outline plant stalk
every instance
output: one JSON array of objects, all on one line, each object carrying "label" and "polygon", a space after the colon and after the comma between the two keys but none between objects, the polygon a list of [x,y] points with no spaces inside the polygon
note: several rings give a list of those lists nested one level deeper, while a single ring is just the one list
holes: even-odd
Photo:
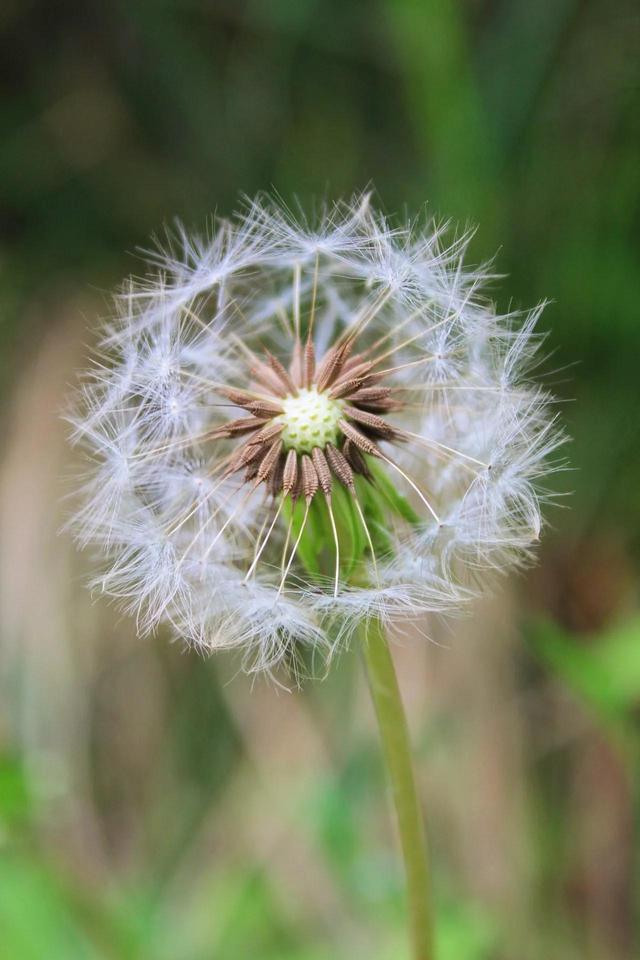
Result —
[{"label": "plant stalk", "polygon": [[362,648],[382,744],[382,750],[392,791],[406,876],[408,909],[414,960],[434,960],[433,917],[431,899],[431,887],[427,844],[413,767],[408,727],[392,657],[382,625],[378,619],[371,619],[364,628]]}]

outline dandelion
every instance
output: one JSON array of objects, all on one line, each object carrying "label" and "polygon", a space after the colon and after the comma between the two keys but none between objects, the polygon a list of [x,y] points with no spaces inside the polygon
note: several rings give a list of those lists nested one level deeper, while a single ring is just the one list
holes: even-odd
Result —
[{"label": "dandelion", "polygon": [[72,421],[74,438],[89,454],[75,526],[80,543],[98,545],[105,564],[94,584],[135,614],[141,632],[166,622],[177,636],[203,650],[241,649],[246,669],[274,671],[283,660],[294,667],[306,649],[327,656],[357,629],[362,629],[373,694],[395,788],[414,803],[399,803],[400,829],[408,869],[416,956],[432,957],[430,922],[426,912],[426,861],[402,711],[382,626],[396,620],[459,611],[475,593],[484,571],[500,571],[526,562],[541,530],[542,477],[554,466],[550,459],[562,441],[546,392],[527,378],[543,339],[534,330],[539,313],[499,315],[483,291],[492,276],[489,268],[468,269],[464,261],[470,234],[453,235],[446,224],[394,225],[373,210],[366,194],[324,210],[312,224],[268,200],[251,202],[233,222],[217,222],[210,237],[191,239],[180,227],[148,255],[151,270],[145,278],[129,281],[115,299],[115,315],[105,326],[92,370],[83,380]]}]

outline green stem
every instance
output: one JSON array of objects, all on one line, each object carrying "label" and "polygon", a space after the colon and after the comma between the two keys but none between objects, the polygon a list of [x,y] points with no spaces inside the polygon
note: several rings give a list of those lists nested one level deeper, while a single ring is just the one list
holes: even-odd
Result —
[{"label": "green stem", "polygon": [[364,630],[363,651],[382,744],[383,753],[392,789],[406,874],[408,907],[413,947],[413,960],[434,960],[433,929],[429,866],[425,833],[412,763],[410,742],[406,719],[392,657],[382,626],[377,619],[369,621]]}]

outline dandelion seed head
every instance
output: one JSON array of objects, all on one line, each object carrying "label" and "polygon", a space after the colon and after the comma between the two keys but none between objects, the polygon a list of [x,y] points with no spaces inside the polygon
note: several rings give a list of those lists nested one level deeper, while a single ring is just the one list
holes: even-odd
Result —
[{"label": "dandelion seed head", "polygon": [[251,200],[233,222],[219,221],[207,237],[192,237],[178,226],[147,256],[156,273],[126,284],[115,298],[114,315],[104,327],[92,366],[82,380],[71,421],[72,439],[86,454],[78,508],[72,522],[81,546],[96,545],[104,567],[93,586],[115,598],[136,617],[141,633],[168,623],[175,634],[200,649],[241,648],[247,670],[272,669],[304,647],[329,654],[363,617],[399,618],[460,611],[487,571],[501,571],[527,563],[541,530],[542,478],[558,466],[557,451],[563,440],[547,393],[530,379],[543,340],[535,330],[540,311],[500,316],[483,291],[491,269],[464,266],[470,234],[456,235],[446,223],[390,224],[364,195],[320,210],[312,222],[266,199]]}]

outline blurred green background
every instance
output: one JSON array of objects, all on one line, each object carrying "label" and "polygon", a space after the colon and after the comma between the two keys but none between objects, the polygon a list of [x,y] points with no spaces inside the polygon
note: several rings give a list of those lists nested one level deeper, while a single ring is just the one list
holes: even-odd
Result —
[{"label": "blurred green background", "polygon": [[401,879],[371,713],[356,651],[344,654],[325,681],[290,694],[237,675],[232,659],[203,662],[165,639],[137,641],[131,624],[82,588],[87,565],[59,530],[72,466],[58,415],[112,285],[140,264],[129,254],[175,216],[200,229],[211,211],[232,212],[241,193],[273,188],[311,210],[314,199],[339,197],[373,183],[386,210],[416,212],[426,200],[433,213],[480,224],[471,257],[498,256],[500,306],[552,300],[544,315],[551,354],[541,374],[563,401],[572,470],[556,480],[568,509],[552,509],[537,570],[510,581],[454,628],[430,624],[435,644],[404,638],[395,651],[409,712],[435,860],[441,960],[632,960],[637,957],[640,890],[640,619],[637,584],[640,539],[640,334],[636,235],[640,210],[640,14],[633,0],[139,0],[81,3],[5,0],[1,12],[0,385],[2,396],[0,486],[0,957],[5,960],[400,960],[407,955]]}]

